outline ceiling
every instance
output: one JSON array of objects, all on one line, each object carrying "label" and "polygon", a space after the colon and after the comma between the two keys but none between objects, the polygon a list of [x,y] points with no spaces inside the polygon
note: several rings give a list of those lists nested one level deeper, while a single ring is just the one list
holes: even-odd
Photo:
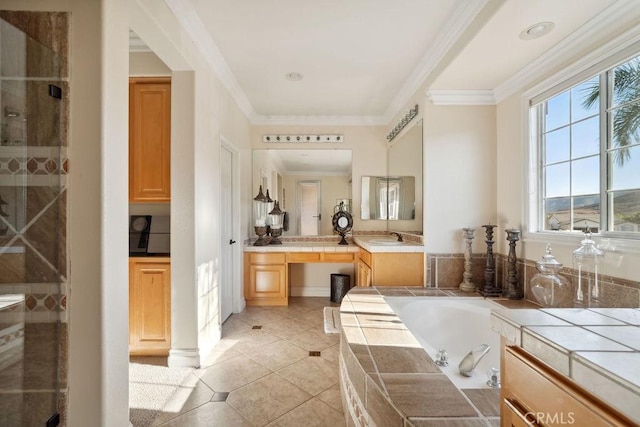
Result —
[{"label": "ceiling", "polygon": [[[294,124],[370,124],[387,125],[419,89],[460,90],[494,90],[581,28],[589,27],[591,18],[603,17],[606,7],[625,5],[628,10],[634,0],[351,0],[325,0],[318,2],[303,0],[164,0],[194,41],[204,52],[240,106],[254,124],[283,123]],[[525,41],[517,37],[526,27],[541,21],[552,21],[556,26],[549,34],[538,39]],[[302,73],[303,80],[289,81],[284,76],[291,72]]]}]

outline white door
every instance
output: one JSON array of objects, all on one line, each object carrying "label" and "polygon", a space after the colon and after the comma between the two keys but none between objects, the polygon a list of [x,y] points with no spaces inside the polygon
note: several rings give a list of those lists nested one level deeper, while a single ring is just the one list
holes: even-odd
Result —
[{"label": "white door", "polygon": [[221,234],[222,238],[221,249],[220,280],[221,322],[227,319],[232,312],[233,302],[233,281],[234,249],[233,222],[234,217],[233,198],[233,153],[223,146],[221,148],[221,166],[220,170],[221,178],[221,210],[220,214],[221,222]]},{"label": "white door", "polygon": [[321,218],[321,185],[320,181],[298,181],[298,212],[300,212],[300,222],[299,220],[300,235],[306,236],[319,235]]}]

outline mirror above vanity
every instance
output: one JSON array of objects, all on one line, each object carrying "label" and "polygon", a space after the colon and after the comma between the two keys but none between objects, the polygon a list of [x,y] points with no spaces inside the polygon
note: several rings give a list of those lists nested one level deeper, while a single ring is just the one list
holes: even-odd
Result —
[{"label": "mirror above vanity", "polygon": [[407,126],[407,130],[390,144],[387,153],[387,176],[363,176],[361,182],[361,220],[388,220],[388,231],[402,231],[422,233],[423,187],[422,120],[420,120]]},{"label": "mirror above vanity", "polygon": [[253,189],[255,193],[261,184],[265,192],[269,189],[271,198],[280,202],[280,208],[288,214],[288,228],[282,235],[289,236],[333,235],[332,217],[336,206],[343,200],[347,206],[347,210],[351,210],[350,202],[352,197],[351,183],[352,165],[352,151],[348,149],[281,149],[253,149]]}]

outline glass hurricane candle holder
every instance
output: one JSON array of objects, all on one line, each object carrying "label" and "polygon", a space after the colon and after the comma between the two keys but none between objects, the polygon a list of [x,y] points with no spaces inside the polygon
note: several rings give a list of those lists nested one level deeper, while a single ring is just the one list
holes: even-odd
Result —
[{"label": "glass hurricane candle holder", "polygon": [[559,274],[564,265],[559,263],[551,253],[551,247],[548,243],[546,247],[546,252],[541,261],[536,262],[536,267],[540,273],[533,276],[530,282],[531,288],[531,292],[538,303],[545,307],[569,307],[571,304],[571,290],[568,280]]},{"label": "glass hurricane candle holder", "polygon": [[575,304],[579,306],[592,307],[599,307],[602,295],[601,282],[600,264],[604,256],[604,252],[598,249],[591,237],[591,233],[588,229],[585,233],[585,238],[581,242],[581,246],[573,252],[573,266],[576,271],[575,284]]}]

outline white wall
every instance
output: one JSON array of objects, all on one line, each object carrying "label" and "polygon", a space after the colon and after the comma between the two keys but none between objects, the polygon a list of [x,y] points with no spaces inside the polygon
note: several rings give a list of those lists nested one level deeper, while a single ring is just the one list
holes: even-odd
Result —
[{"label": "white wall", "polygon": [[469,226],[475,227],[476,231],[473,252],[486,252],[481,225],[491,222],[495,224],[496,212],[496,141],[495,106],[434,106],[427,102],[424,113],[424,195],[425,251],[429,253],[460,253],[464,251],[461,228]]},{"label": "white wall", "polygon": [[152,77],[167,76],[171,76],[171,71],[154,52],[135,52],[129,54],[129,75],[143,77],[147,76]]}]

